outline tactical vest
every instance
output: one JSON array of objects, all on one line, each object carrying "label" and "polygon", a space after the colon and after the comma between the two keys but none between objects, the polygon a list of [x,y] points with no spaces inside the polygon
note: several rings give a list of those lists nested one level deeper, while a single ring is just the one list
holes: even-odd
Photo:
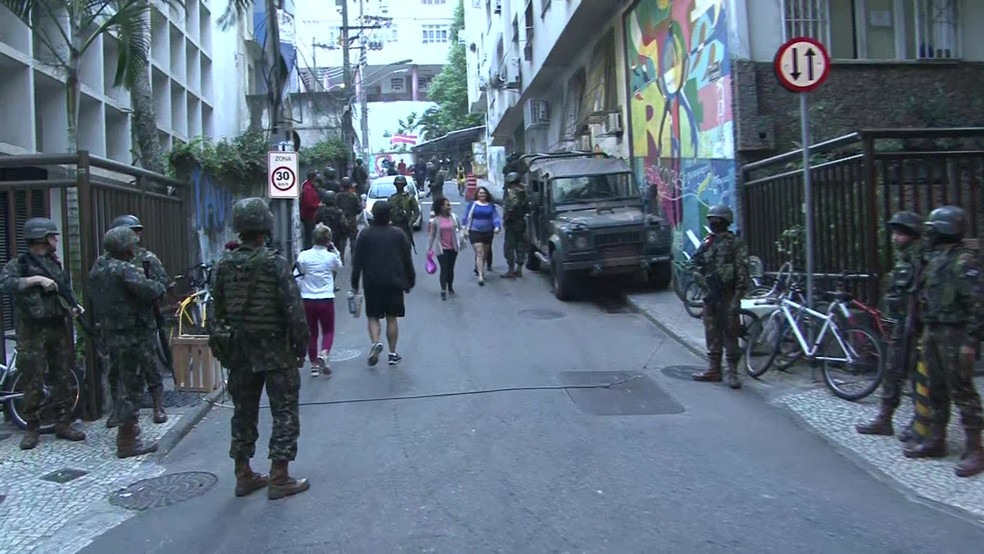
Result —
[{"label": "tactical vest", "polygon": [[905,314],[910,295],[913,288],[919,260],[918,254],[915,245],[911,245],[904,250],[897,251],[894,257],[894,264],[889,276],[889,284],[886,296],[886,307],[890,316],[899,317]]},{"label": "tactical vest", "polygon": [[950,248],[933,253],[925,269],[921,280],[922,286],[921,298],[923,305],[922,317],[927,323],[961,324],[971,321],[976,315],[970,312],[974,306],[960,302],[958,289],[964,285],[960,282],[966,278],[958,267],[958,259],[965,254],[973,255],[973,252],[960,245],[956,245]]},{"label": "tactical vest", "polygon": [[[70,313],[56,291],[45,291],[40,287],[35,286],[12,293],[18,318],[34,321],[61,321]],[[36,276],[48,277],[44,270],[36,266],[38,259],[52,275],[64,281],[64,273],[60,265],[51,255],[31,257],[24,253],[10,263],[16,263],[19,267],[18,272],[21,278]]]},{"label": "tactical vest", "polygon": [[249,247],[240,247],[220,263],[218,271],[221,279],[224,292],[224,320],[231,328],[240,330],[247,336],[257,334],[286,334],[288,324],[282,303],[282,294],[279,288],[279,273],[274,252],[264,247],[253,249]]},{"label": "tactical vest", "polygon": [[737,285],[736,280],[737,276],[735,251],[737,238],[731,231],[708,236],[700,248],[700,252],[694,257],[698,259],[697,265],[703,277],[710,277],[713,273],[720,281],[723,286],[731,288]]},{"label": "tactical vest", "polygon": [[391,224],[401,225],[405,225],[409,224],[409,215],[408,204],[409,198],[404,194],[396,193],[390,197],[389,196],[388,203],[391,207],[390,218]]},{"label": "tactical vest", "polygon": [[124,282],[126,271],[133,271],[142,276],[144,271],[137,268],[127,261],[116,259],[104,254],[98,258],[90,274],[89,287],[91,298],[89,299],[102,329],[115,332],[138,330],[156,329],[157,325],[152,303],[137,297]]}]

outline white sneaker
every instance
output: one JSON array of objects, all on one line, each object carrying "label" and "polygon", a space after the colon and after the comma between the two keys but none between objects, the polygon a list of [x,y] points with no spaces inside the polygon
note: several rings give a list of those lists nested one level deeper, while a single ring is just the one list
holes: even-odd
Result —
[{"label": "white sneaker", "polygon": [[321,372],[323,375],[330,377],[332,373],[332,370],[329,364],[329,353],[323,350],[320,354],[318,358],[318,365]]},{"label": "white sneaker", "polygon": [[369,366],[375,366],[378,362],[380,354],[383,352],[383,347],[382,343],[378,342],[372,345],[368,361]]}]

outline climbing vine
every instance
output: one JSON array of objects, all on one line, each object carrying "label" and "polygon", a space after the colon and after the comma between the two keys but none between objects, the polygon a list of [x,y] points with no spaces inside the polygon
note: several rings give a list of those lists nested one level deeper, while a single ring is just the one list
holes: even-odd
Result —
[{"label": "climbing vine", "polygon": [[238,190],[248,190],[265,181],[267,153],[271,146],[265,133],[247,132],[232,138],[213,142],[206,137],[199,137],[187,142],[177,142],[167,154],[167,171],[170,175],[183,180],[190,179],[191,171],[198,166],[220,184]]},{"label": "climbing vine", "polygon": [[348,157],[348,150],[344,142],[339,137],[332,137],[322,140],[308,147],[302,147],[299,152],[299,163],[301,168],[308,167],[319,168],[323,166],[345,161]]}]

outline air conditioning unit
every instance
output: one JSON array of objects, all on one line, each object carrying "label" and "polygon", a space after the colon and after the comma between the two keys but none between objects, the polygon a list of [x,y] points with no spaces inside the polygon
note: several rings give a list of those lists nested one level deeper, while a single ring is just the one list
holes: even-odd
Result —
[{"label": "air conditioning unit", "polygon": [[500,78],[503,82],[506,88],[518,89],[520,85],[520,67],[518,58],[510,57],[505,62],[500,70]]},{"label": "air conditioning unit", "polygon": [[622,116],[621,112],[614,112],[606,115],[604,123],[604,135],[617,136],[623,134]]},{"label": "air conditioning unit", "polygon": [[542,126],[549,124],[549,104],[546,100],[536,99],[530,99],[526,102],[524,111],[525,115],[526,128]]},{"label": "air conditioning unit", "polygon": [[494,13],[497,14],[501,14],[502,8],[502,4],[501,0],[494,0]]}]

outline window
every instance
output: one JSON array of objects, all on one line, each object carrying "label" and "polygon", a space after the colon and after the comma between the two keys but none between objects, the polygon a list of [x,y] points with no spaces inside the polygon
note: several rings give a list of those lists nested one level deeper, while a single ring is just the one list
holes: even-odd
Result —
[{"label": "window", "polygon": [[390,88],[394,91],[400,92],[404,91],[404,78],[400,77],[391,78],[390,83]]},{"label": "window", "polygon": [[448,26],[444,25],[422,25],[422,41],[424,44],[439,43],[447,43],[449,31]]},{"label": "window", "polygon": [[446,0],[421,0],[422,4],[427,5],[441,5],[446,4]]},{"label": "window", "polygon": [[385,33],[385,38],[386,42],[394,43],[398,41],[398,34],[397,27],[394,23]]},{"label": "window", "polygon": [[914,60],[959,58],[959,18],[957,0],[783,0],[784,18],[784,32],[786,37],[805,36],[816,38],[828,46],[832,59],[901,59]]}]

